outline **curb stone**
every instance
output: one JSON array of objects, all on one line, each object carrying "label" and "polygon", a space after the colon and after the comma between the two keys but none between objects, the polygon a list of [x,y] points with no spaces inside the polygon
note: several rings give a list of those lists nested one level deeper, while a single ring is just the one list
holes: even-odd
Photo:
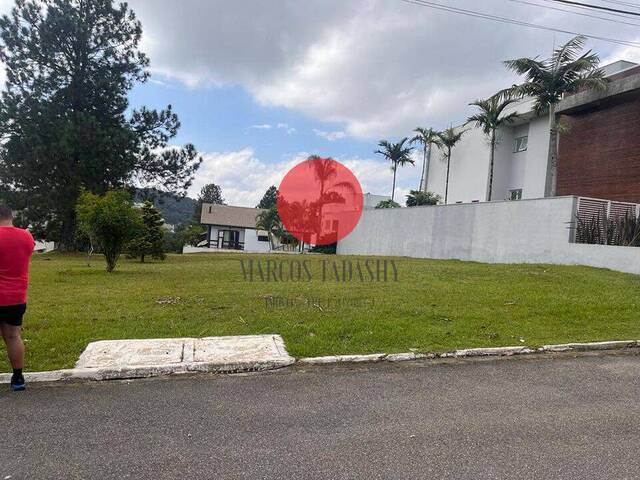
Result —
[{"label": "curb stone", "polygon": [[[347,363],[371,363],[384,361],[395,362],[425,359],[450,358],[465,358],[495,356],[505,356],[576,351],[595,351],[640,348],[640,340],[627,340],[625,341],[611,341],[546,345],[537,349],[525,346],[476,348],[464,349],[439,354],[410,352],[386,354],[382,353],[359,355],[341,355],[300,358],[296,360],[291,357],[287,359],[261,362],[243,362],[226,364],[202,362],[124,367],[118,368],[77,368],[25,373],[25,379],[29,382],[88,381],[144,378],[193,373],[234,373],[263,371],[284,368],[295,363],[306,365],[321,365]],[[0,374],[0,384],[10,383],[11,373]]]},{"label": "curb stone", "polygon": [[558,352],[575,350],[577,351],[600,350],[609,350],[639,347],[640,345],[640,341],[609,341],[599,342],[577,343],[572,343],[553,345],[544,345],[540,350],[544,352]]},{"label": "curb stone", "polygon": [[512,346],[508,347],[501,347],[479,348],[457,350],[453,352],[453,356],[458,357],[489,356],[509,356],[519,354],[524,354],[533,353],[536,351],[526,346]]},{"label": "curb stone", "polygon": [[[290,360],[250,363],[232,363],[224,364],[204,362],[198,362],[144,366],[137,366],[117,368],[79,368],[37,372],[25,372],[25,381],[30,382],[81,381],[91,381],[114,380],[147,378],[161,376],[178,375],[192,373],[224,373],[228,374],[235,373],[264,371],[282,368],[294,364],[295,358]],[[0,374],[0,384],[10,382],[11,373]]]},{"label": "curb stone", "polygon": [[426,358],[435,358],[435,354],[426,354],[411,352],[406,353],[399,353],[389,354],[384,357],[385,361],[395,362],[402,361],[407,361]]},{"label": "curb stone", "polygon": [[325,364],[346,363],[378,362],[384,359],[387,355],[383,353],[378,354],[356,355],[340,355],[316,357],[309,357],[298,359],[297,363],[311,365]]}]

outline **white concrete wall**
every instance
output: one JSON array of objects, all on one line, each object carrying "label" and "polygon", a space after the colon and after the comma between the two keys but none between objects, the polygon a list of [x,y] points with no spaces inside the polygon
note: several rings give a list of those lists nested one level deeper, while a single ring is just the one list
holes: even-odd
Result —
[{"label": "white concrete wall", "polygon": [[587,265],[640,274],[640,248],[570,244],[571,232],[569,225],[575,214],[577,197],[557,197],[531,200],[433,206],[365,211],[358,225],[350,235],[338,243],[338,254],[404,256],[424,258],[454,259],[492,263],[542,263]]},{"label": "white concrete wall", "polygon": [[258,231],[251,229],[246,229],[244,233],[244,249],[246,252],[261,253],[266,253],[270,251],[270,242],[266,241],[267,242],[258,241]]}]

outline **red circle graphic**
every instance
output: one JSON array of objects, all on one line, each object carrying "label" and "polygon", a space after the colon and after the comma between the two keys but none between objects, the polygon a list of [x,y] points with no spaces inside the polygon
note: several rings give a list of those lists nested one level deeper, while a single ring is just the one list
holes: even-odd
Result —
[{"label": "red circle graphic", "polygon": [[277,201],[279,215],[286,230],[297,239],[309,244],[320,245],[332,244],[348,235],[356,226],[362,213],[363,197],[361,186],[354,174],[344,165],[332,159],[313,156],[294,167],[285,175],[279,187]]}]

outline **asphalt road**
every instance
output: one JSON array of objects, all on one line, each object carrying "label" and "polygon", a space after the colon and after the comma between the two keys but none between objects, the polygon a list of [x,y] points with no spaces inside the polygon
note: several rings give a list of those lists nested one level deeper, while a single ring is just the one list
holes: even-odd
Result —
[{"label": "asphalt road", "polygon": [[466,362],[377,364],[368,366],[295,368],[266,374],[239,376],[214,376],[46,386],[34,386],[22,394],[0,393],[0,479],[315,479],[502,478],[622,479],[640,478],[640,355],[535,358]]}]

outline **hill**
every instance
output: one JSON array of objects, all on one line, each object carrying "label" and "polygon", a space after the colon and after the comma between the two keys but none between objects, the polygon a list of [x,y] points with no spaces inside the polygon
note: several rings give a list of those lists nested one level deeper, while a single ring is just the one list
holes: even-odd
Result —
[{"label": "hill", "polygon": [[147,200],[152,201],[154,205],[161,213],[164,219],[167,224],[176,225],[189,222],[192,218],[197,205],[197,200],[187,197],[180,197],[179,195],[163,192],[153,188],[136,189],[134,198],[136,202],[141,202]]}]

